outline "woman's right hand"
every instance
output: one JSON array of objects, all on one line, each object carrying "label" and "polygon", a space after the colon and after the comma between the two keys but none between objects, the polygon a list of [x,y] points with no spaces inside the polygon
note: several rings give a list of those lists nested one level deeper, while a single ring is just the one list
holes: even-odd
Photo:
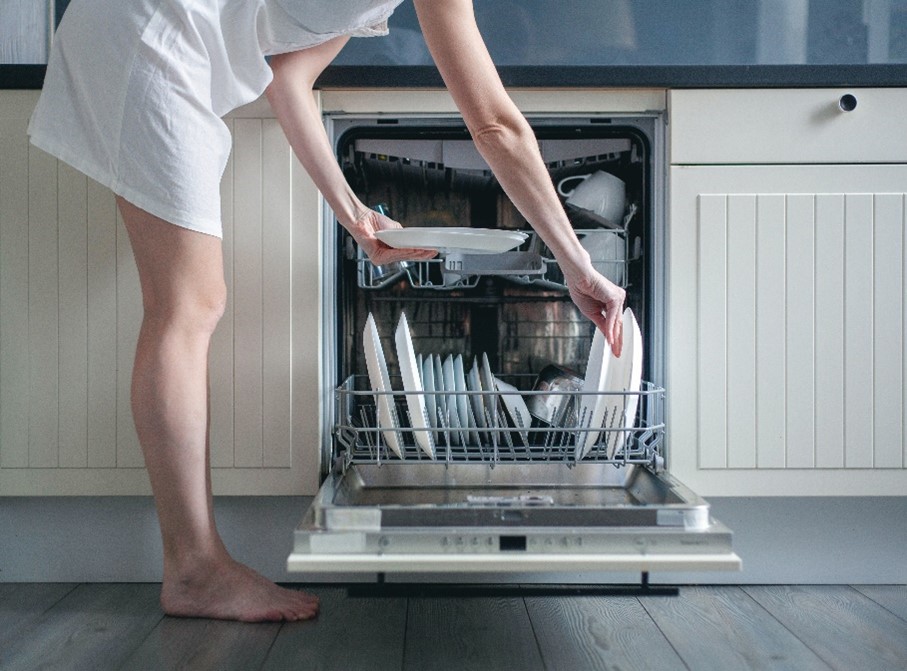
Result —
[{"label": "woman's right hand", "polygon": [[619,357],[622,349],[622,315],[626,293],[624,289],[614,284],[590,267],[583,275],[567,278],[567,284],[572,299],[582,313],[592,321],[603,332],[615,356]]},{"label": "woman's right hand", "polygon": [[423,261],[433,258],[438,254],[436,250],[409,248],[392,248],[374,236],[376,231],[388,229],[398,229],[402,227],[399,223],[374,210],[365,209],[352,224],[346,227],[348,231],[373,264],[377,266],[403,261]]}]

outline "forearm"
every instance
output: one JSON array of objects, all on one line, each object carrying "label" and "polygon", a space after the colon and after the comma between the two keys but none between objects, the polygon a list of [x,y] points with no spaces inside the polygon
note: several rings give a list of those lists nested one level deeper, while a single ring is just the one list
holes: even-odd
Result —
[{"label": "forearm", "polygon": [[321,117],[312,88],[318,69],[310,65],[315,55],[298,53],[276,57],[272,65],[274,80],[267,90],[268,99],[297,157],[344,227],[349,229],[367,212],[367,208],[352,191],[340,169],[324,129]]},{"label": "forearm", "polygon": [[514,106],[507,114],[507,120],[471,129],[477,147],[493,171],[506,194],[556,257],[567,277],[575,277],[587,272],[591,267],[588,253],[580,244],[557,196],[542,158],[534,135],[529,125]]},{"label": "forearm", "polygon": [[480,152],[491,167],[507,195],[555,255],[567,275],[572,278],[591,273],[592,267],[587,254],[580,244],[566,216],[541,157],[535,137],[527,122],[505,91],[475,23],[471,0],[414,0],[427,43],[449,90],[462,114]]}]

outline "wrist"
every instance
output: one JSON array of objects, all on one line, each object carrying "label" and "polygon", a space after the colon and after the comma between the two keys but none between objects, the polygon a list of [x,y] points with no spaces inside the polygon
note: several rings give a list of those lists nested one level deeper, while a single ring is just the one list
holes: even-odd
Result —
[{"label": "wrist", "polygon": [[577,242],[576,248],[568,250],[563,250],[555,254],[555,256],[562,272],[570,284],[587,279],[591,278],[595,273],[589,253],[581,246]]},{"label": "wrist", "polygon": [[353,193],[344,193],[337,203],[331,203],[331,206],[338,221],[345,229],[351,232],[361,228],[364,220],[370,211]]}]

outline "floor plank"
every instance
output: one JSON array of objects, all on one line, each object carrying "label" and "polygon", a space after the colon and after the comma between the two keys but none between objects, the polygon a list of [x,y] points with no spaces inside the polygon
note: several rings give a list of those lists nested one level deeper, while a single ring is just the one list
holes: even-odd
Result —
[{"label": "floor plank", "polygon": [[853,587],[860,592],[896,615],[907,621],[907,585],[859,585]]},{"label": "floor plank", "polygon": [[659,630],[637,599],[632,597],[527,597],[525,601],[544,662],[548,669],[597,669],[615,671],[619,669],[650,670],[673,670],[683,668],[683,662]]},{"label": "floor plank", "polygon": [[246,671],[260,668],[281,628],[281,623],[268,623],[254,624],[206,619],[193,619],[164,617],[137,649],[121,667],[126,671],[196,671],[204,669],[216,669],[220,671]]},{"label": "floor plank", "polygon": [[0,583],[0,670],[73,669],[267,669],[387,670],[414,669],[608,669],[790,669],[907,669],[907,586],[862,586],[681,587],[680,597],[595,597],[585,596],[506,598],[351,598],[341,587],[317,587],[324,606],[316,622],[254,625],[163,617],[158,604],[159,585],[65,585]]},{"label": "floor plank", "polygon": [[404,637],[406,622],[406,600],[402,598],[347,598],[345,589],[338,587],[319,587],[306,590],[318,595],[321,600],[320,612],[316,620],[284,624],[276,638],[261,671],[282,671],[288,669],[300,669],[324,671],[398,671],[402,668]]},{"label": "floor plank", "polygon": [[869,598],[847,586],[818,585],[814,586],[755,586],[742,588],[800,639],[834,668],[849,671],[860,669],[903,671],[907,666],[907,623]]},{"label": "floor plank", "polygon": [[2,664],[6,651],[12,642],[26,634],[43,614],[78,585],[71,583],[0,583],[0,664]]},{"label": "floor plank", "polygon": [[37,619],[28,637],[17,640],[5,651],[3,668],[13,668],[19,671],[38,669],[44,671],[82,669],[115,669],[131,654],[163,617],[159,604],[160,584],[83,584],[75,588]]},{"label": "floor plank", "polygon": [[643,597],[639,599],[658,627],[689,668],[698,671],[725,671],[729,669],[761,669],[801,671],[830,668],[820,658],[738,587],[682,587],[677,598],[655,597]]},{"label": "floor plank", "polygon": [[527,671],[544,668],[540,652],[534,637],[530,620],[523,598],[410,598],[406,630],[404,669],[422,671],[456,669],[460,671],[496,669],[494,671]]}]

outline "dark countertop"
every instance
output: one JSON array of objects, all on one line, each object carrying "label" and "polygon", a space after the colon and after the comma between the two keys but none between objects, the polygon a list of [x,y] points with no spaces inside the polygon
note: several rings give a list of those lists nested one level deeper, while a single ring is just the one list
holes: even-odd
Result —
[{"label": "dark countertop", "polygon": [[[502,66],[499,70],[503,81],[508,87],[629,88],[792,88],[817,87],[907,87],[907,64],[871,64],[867,65],[810,65],[694,66],[604,66],[568,67]],[[318,81],[319,88],[440,88],[444,84],[433,66],[330,66]],[[41,89],[45,67],[41,65],[0,65],[0,89]]]}]

